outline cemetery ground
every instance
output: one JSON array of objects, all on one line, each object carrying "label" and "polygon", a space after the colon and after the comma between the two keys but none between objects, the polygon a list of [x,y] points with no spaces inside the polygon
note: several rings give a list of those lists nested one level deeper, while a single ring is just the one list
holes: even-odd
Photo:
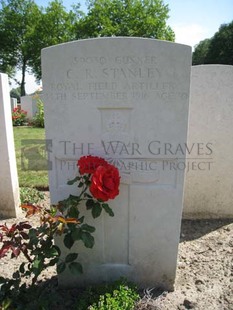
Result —
[{"label": "cemetery ground", "polygon": [[[177,273],[174,292],[166,292],[162,289],[150,287],[144,291],[140,291],[141,298],[135,307],[135,310],[141,310],[145,309],[152,310],[171,310],[175,309],[182,310],[189,309],[204,310],[233,310],[233,240],[233,219],[226,219],[224,220],[183,220],[181,229]],[[82,291],[76,288],[70,289],[65,289],[59,288],[55,268],[51,267],[41,275],[39,286],[44,288],[44,298],[50,302],[49,309],[74,309],[81,310],[80,301]],[[21,186],[32,186],[45,189],[48,183],[46,173],[42,173],[26,171],[21,171],[21,139],[43,139],[44,135],[44,129],[26,128],[14,128],[16,150],[20,181]],[[1,276],[7,277],[11,277],[21,263],[20,258],[16,259],[11,259],[7,256],[0,260],[0,264]],[[19,221],[25,220],[25,218],[17,219],[0,220],[0,225],[7,223],[9,225]],[[45,198],[40,204],[46,207],[49,207],[49,192],[45,191]],[[29,219],[35,226],[39,224],[37,216]],[[151,266],[151,268],[159,268],[159,266]],[[33,298],[38,302],[38,298]],[[91,292],[89,288],[87,292]],[[35,305],[33,309],[37,309]]]},{"label": "cemetery ground", "polygon": [[[135,307],[134,310],[141,310],[145,309],[152,310],[183,310],[187,309],[206,310],[233,310],[233,271],[232,267],[233,247],[233,220],[227,219],[223,220],[183,220],[182,224],[179,247],[178,266],[174,292],[166,292],[161,289],[150,288],[140,292],[141,299]],[[45,298],[47,299],[51,296],[49,309],[75,309],[79,310],[86,309],[81,307],[80,299],[82,295],[82,290],[74,288],[72,289],[62,289],[58,287],[56,272],[54,267],[51,267],[40,276],[40,281],[39,286],[45,287]],[[10,259],[6,257],[0,260],[1,276],[10,277],[15,272],[22,261],[19,259]],[[41,204],[45,206],[49,206],[49,192],[45,192],[45,198]],[[5,223],[11,224],[23,219],[0,220],[0,225]],[[38,225],[38,218],[34,217],[30,218],[34,225]],[[89,297],[94,299],[93,294],[88,288]],[[152,268],[157,268],[157,266],[152,266]]]}]

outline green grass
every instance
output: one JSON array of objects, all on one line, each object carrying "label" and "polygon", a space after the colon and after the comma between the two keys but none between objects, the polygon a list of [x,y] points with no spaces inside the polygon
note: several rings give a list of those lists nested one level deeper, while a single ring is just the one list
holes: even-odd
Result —
[{"label": "green grass", "polygon": [[132,283],[129,282],[125,279],[122,278],[117,281],[113,282],[112,284],[108,284],[97,286],[87,288],[79,297],[77,301],[76,306],[74,306],[74,309],[79,310],[84,310],[88,309],[93,310],[130,310],[134,309],[135,304],[140,298],[137,287]]},{"label": "green grass", "polygon": [[[129,282],[125,279],[120,279],[110,284],[96,285],[83,290],[79,289],[74,290],[64,289],[59,289],[53,286],[53,282],[49,283],[51,281],[41,283],[43,285],[33,285],[23,288],[23,284],[19,289],[13,286],[12,290],[8,289],[9,281],[6,279],[0,277],[0,281],[2,284],[2,288],[0,296],[0,309],[42,309],[47,310],[60,308],[61,309],[59,305],[63,305],[62,309],[77,310],[134,310],[137,302],[140,301],[140,297],[138,289],[134,284]],[[11,307],[6,307],[7,304]]]},{"label": "green grass", "polygon": [[[22,127],[14,127],[14,134],[16,157],[18,171],[19,183],[20,187],[25,187],[48,188],[48,173],[46,169],[46,162],[44,159],[40,161],[38,158],[38,156],[42,158],[44,153],[43,152],[43,144],[41,145],[35,140],[45,140],[45,132],[44,128]],[[41,170],[43,164],[43,170]]]}]

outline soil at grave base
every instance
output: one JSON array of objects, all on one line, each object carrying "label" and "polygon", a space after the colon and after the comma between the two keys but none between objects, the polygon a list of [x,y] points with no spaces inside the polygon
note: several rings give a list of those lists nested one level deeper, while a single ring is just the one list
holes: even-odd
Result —
[{"label": "soil at grave base", "polygon": [[[233,219],[231,220],[210,220],[194,221],[184,220],[182,223],[181,235],[179,249],[179,256],[176,281],[174,292],[162,292],[158,290],[150,288],[142,293],[142,298],[135,308],[135,310],[149,309],[150,310],[171,310],[176,309],[183,310],[187,309],[206,310],[233,310]],[[12,273],[16,271],[21,262],[19,258],[16,260],[10,260],[9,257],[4,257],[0,262],[0,276],[11,277]],[[72,305],[77,297],[78,290],[67,290],[59,291],[60,296],[64,296],[64,302],[61,309],[72,309]],[[53,290],[57,290],[57,284],[55,268],[50,268],[41,275],[41,281],[48,281]],[[26,218],[16,219],[0,220],[0,225],[6,223],[11,224]],[[44,206],[49,205],[49,193],[46,191],[46,198],[43,202]],[[38,225],[38,218],[35,217],[30,219],[34,225]]]}]

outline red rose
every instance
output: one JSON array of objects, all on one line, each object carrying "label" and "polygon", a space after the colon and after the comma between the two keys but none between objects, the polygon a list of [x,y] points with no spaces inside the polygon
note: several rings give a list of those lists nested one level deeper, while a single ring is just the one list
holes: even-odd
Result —
[{"label": "red rose", "polygon": [[119,190],[120,178],[118,169],[114,166],[109,164],[105,166],[99,166],[94,173],[91,180],[90,191],[94,198],[99,199],[103,200],[101,201],[106,201],[110,199],[114,199],[119,193]]},{"label": "red rose", "polygon": [[79,159],[77,163],[77,164],[79,167],[79,171],[81,175],[85,174],[85,173],[89,174],[93,174],[99,166],[104,166],[108,165],[107,161],[106,161],[102,158],[94,156],[88,155],[90,156],[84,156]]}]

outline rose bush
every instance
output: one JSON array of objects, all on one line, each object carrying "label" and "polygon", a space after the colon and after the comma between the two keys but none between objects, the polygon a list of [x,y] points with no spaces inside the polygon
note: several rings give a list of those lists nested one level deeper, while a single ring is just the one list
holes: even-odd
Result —
[{"label": "rose bush", "polygon": [[26,111],[21,109],[20,107],[17,107],[13,109],[12,114],[12,120],[13,126],[20,126],[24,125],[24,124],[26,121],[27,116],[27,112]]},{"label": "rose bush", "polygon": [[53,243],[55,235],[63,236],[63,241],[66,248],[71,249],[75,242],[82,241],[85,247],[90,248],[94,247],[94,238],[92,235],[95,231],[95,227],[88,225],[85,221],[85,217],[82,212],[84,206],[91,211],[92,217],[96,218],[100,216],[103,210],[111,216],[114,216],[113,211],[106,202],[110,199],[114,199],[119,193],[120,178],[118,169],[102,158],[94,156],[84,156],[79,159],[77,163],[79,170],[79,174],[73,179],[68,181],[69,186],[77,183],[78,191],[78,196],[71,195],[47,210],[39,206],[28,203],[21,206],[27,212],[26,216],[29,217],[35,214],[40,214],[41,225],[35,229],[27,222],[21,222],[11,227],[4,225],[0,225],[0,259],[11,252],[11,258],[16,258],[20,255],[24,256],[26,261],[21,264],[18,271],[13,274],[13,279],[5,279],[0,276],[0,294],[0,309],[2,300],[12,298],[20,299],[20,288],[25,287],[20,283],[23,277],[32,277],[32,285],[36,284],[39,274],[48,267],[57,264],[57,272],[61,274],[67,267],[72,274],[79,274],[83,272],[82,265],[77,261],[78,253],[72,252],[61,259],[61,249]]}]

